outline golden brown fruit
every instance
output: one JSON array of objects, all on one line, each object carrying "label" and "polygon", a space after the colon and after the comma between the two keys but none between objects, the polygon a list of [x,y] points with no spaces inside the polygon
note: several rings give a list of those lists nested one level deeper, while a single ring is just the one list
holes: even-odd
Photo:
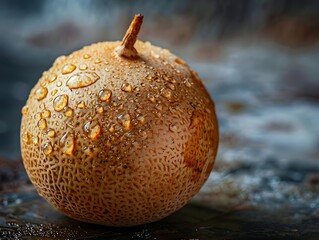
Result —
[{"label": "golden brown fruit", "polygon": [[155,221],[165,217],[183,206],[197,193],[211,172],[217,152],[218,140],[218,128],[214,105],[198,76],[180,59],[168,51],[140,41],[135,42],[142,17],[137,15],[122,42],[103,42],[88,46],[67,56],[59,57],[49,70],[45,72],[31,92],[26,105],[22,110],[21,137],[21,149],[25,167],[30,178],[39,193],[51,204],[69,217],[87,222],[115,226],[131,226]]}]

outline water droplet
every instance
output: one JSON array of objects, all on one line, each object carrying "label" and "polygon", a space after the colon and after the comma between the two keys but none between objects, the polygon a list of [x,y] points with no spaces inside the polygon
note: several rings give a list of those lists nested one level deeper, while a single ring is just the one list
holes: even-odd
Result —
[{"label": "water droplet", "polygon": [[48,91],[46,87],[41,87],[37,89],[35,93],[35,95],[37,100],[41,100],[45,98],[47,95]]},{"label": "water droplet", "polygon": [[97,138],[101,133],[101,128],[99,124],[91,121],[87,122],[84,126],[84,131],[85,131],[87,136],[93,140]]},{"label": "water droplet", "polygon": [[36,136],[33,136],[32,139],[33,144],[38,144],[39,140],[40,139]]},{"label": "water droplet", "polygon": [[96,107],[96,111],[98,114],[102,114],[104,111],[103,107],[99,105]]},{"label": "water droplet", "polygon": [[60,140],[60,146],[63,153],[69,155],[73,155],[74,147],[74,139],[73,134],[71,134],[67,132],[67,133],[64,134]]},{"label": "water droplet", "polygon": [[88,66],[85,64],[80,64],[79,67],[79,69],[83,71],[84,70],[88,69]]},{"label": "water droplet", "polygon": [[186,79],[185,78],[184,83],[187,87],[191,87],[192,85],[192,84],[190,79]]},{"label": "water droplet", "polygon": [[29,144],[31,140],[31,134],[28,132],[24,132],[26,133],[23,133],[22,137],[22,141],[26,143],[27,144]]},{"label": "water droplet", "polygon": [[53,151],[52,145],[50,143],[46,143],[45,145],[44,143],[43,150],[44,154],[46,155],[50,155]]},{"label": "water droplet", "polygon": [[132,86],[128,83],[124,83],[123,85],[122,83],[121,90],[127,92],[132,92]]},{"label": "water droplet", "polygon": [[137,119],[140,123],[144,124],[145,123],[145,119],[144,116],[138,116]]},{"label": "water droplet", "polygon": [[62,74],[68,74],[73,72],[76,68],[77,67],[73,64],[67,64],[63,66],[62,70]]},{"label": "water droplet", "polygon": [[47,133],[48,136],[52,138],[55,137],[56,134],[54,130],[53,129],[49,129]]},{"label": "water droplet", "polygon": [[85,59],[88,59],[92,57],[88,54],[86,54],[82,57]]},{"label": "water droplet", "polygon": [[148,96],[148,100],[153,103],[155,103],[156,100],[153,94],[149,93]]},{"label": "water droplet", "polygon": [[169,126],[169,130],[172,132],[176,132],[177,130],[177,126],[173,124],[170,124]]},{"label": "water droplet", "polygon": [[42,109],[41,117],[44,118],[49,118],[51,116],[51,112],[49,110],[45,109],[43,111]]},{"label": "water droplet", "polygon": [[57,79],[57,75],[54,73],[50,73],[47,77],[47,78],[50,83],[55,81]]},{"label": "water droplet", "polygon": [[108,89],[102,89],[99,93],[98,95],[100,100],[103,101],[108,101],[106,102],[110,101],[110,99],[112,95],[112,91]]},{"label": "water droplet", "polygon": [[96,81],[100,79],[100,78],[96,73],[92,72],[81,72],[76,74],[75,74],[70,77],[66,84],[70,89],[75,89],[89,86],[96,82]]},{"label": "water droplet", "polygon": [[98,64],[102,62],[101,59],[97,59],[93,62],[97,64]]},{"label": "water droplet", "polygon": [[109,129],[110,132],[114,132],[115,129],[113,125],[111,125]]},{"label": "water droplet", "polygon": [[172,92],[170,89],[164,88],[166,89],[162,89],[161,93],[163,97],[164,97],[169,100],[173,99],[172,98],[173,93]]},{"label": "water droplet", "polygon": [[60,81],[59,80],[56,84],[57,87],[61,87],[62,86],[62,82]]},{"label": "water droplet", "polygon": [[119,116],[118,119],[118,120],[123,127],[127,130],[131,129],[130,128],[131,122],[131,116],[128,114],[123,114]]},{"label": "water droplet", "polygon": [[168,86],[167,87],[174,91],[176,90],[176,88],[174,84],[170,83],[166,85]]},{"label": "water droplet", "polygon": [[68,108],[64,113],[65,116],[67,117],[71,117],[73,114],[73,109],[72,108]]},{"label": "water droplet", "polygon": [[45,119],[40,119],[38,122],[37,126],[38,124],[38,126],[41,130],[45,130],[47,127],[47,123]]},{"label": "water droplet", "polygon": [[142,130],[139,130],[139,135],[140,135],[142,139],[146,139],[147,138],[147,134],[146,131]]},{"label": "water droplet", "polygon": [[23,106],[23,107],[21,111],[22,115],[26,115],[27,114],[29,109],[27,105]]},{"label": "water droplet", "polygon": [[186,65],[185,61],[179,58],[177,58],[176,57],[175,62],[182,65]]},{"label": "water droplet", "polygon": [[59,91],[56,89],[55,89],[51,91],[51,95],[53,96],[57,94],[56,93]]},{"label": "water droplet", "polygon": [[39,112],[34,115],[34,119],[35,121],[39,121],[41,118],[41,113]]},{"label": "water droplet", "polygon": [[77,106],[78,108],[83,109],[87,106],[85,104],[82,100]]},{"label": "water droplet", "polygon": [[63,110],[66,106],[68,103],[68,95],[64,94],[62,95],[60,95],[55,98],[53,103],[54,109],[55,111],[59,112]]}]

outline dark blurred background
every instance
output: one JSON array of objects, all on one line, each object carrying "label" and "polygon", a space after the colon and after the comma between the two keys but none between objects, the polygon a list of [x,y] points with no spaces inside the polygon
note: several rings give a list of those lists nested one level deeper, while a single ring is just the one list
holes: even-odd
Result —
[{"label": "dark blurred background", "polygon": [[[35,0],[23,1],[1,0],[0,5],[0,70],[1,74],[0,85],[0,104],[1,108],[0,123],[0,155],[13,158],[19,157],[19,134],[20,110],[27,98],[31,88],[37,81],[43,71],[49,68],[56,57],[62,54],[68,54],[84,45],[100,41],[120,40],[134,14],[142,12],[145,16],[145,21],[139,39],[150,41],[154,44],[167,48],[183,58],[192,65],[201,62],[207,64],[225,58],[236,51],[231,47],[242,45],[251,50],[251,46],[262,45],[261,50],[265,49],[265,45],[271,49],[276,49],[273,58],[283,57],[286,62],[284,68],[292,68],[291,77],[299,76],[305,79],[284,83],[303,85],[303,81],[310,81],[308,74],[298,70],[294,66],[294,62],[286,60],[298,54],[314,54],[312,61],[319,61],[318,54],[319,24],[319,1],[264,0],[256,1],[241,0],[237,1],[214,0],[210,1],[199,0],[195,1],[115,1],[87,0],[71,1],[61,0],[51,1]],[[315,83],[310,83],[308,95],[312,97],[318,97],[318,76]],[[265,57],[263,68],[271,70],[273,62]],[[217,91],[213,93],[218,97],[222,93]],[[309,62],[315,65],[314,70],[318,69],[316,62]],[[278,54],[277,49],[284,51],[282,55]],[[260,59],[264,57],[261,53],[257,53]],[[266,81],[257,77],[255,81]],[[215,81],[204,76],[204,80]],[[242,78],[237,75],[228,78]]]}]

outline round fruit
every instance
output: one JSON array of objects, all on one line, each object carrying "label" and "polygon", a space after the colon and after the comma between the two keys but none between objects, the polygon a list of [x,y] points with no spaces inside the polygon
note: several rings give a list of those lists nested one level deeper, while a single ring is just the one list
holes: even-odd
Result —
[{"label": "round fruit", "polygon": [[88,46],[67,56],[59,57],[31,91],[27,104],[22,108],[21,139],[21,147],[24,164],[28,174],[38,193],[51,204],[69,217],[83,221],[112,226],[131,226],[155,221],[165,217],[182,207],[197,193],[211,172],[217,152],[218,140],[218,128],[214,105],[197,74],[191,70],[185,62],[168,51],[140,41],[135,42],[143,17],[136,15],[122,42],[103,42]]}]

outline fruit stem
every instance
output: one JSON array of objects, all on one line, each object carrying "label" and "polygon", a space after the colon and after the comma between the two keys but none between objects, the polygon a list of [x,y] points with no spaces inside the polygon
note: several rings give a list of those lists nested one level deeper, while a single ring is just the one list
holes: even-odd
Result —
[{"label": "fruit stem", "polygon": [[141,24],[142,26],[144,16],[141,14],[137,14],[132,21],[127,31],[122,40],[122,42],[120,46],[116,49],[119,56],[129,58],[133,58],[138,56],[138,54],[135,48],[134,49],[134,45],[137,39],[138,34],[140,30]]}]

